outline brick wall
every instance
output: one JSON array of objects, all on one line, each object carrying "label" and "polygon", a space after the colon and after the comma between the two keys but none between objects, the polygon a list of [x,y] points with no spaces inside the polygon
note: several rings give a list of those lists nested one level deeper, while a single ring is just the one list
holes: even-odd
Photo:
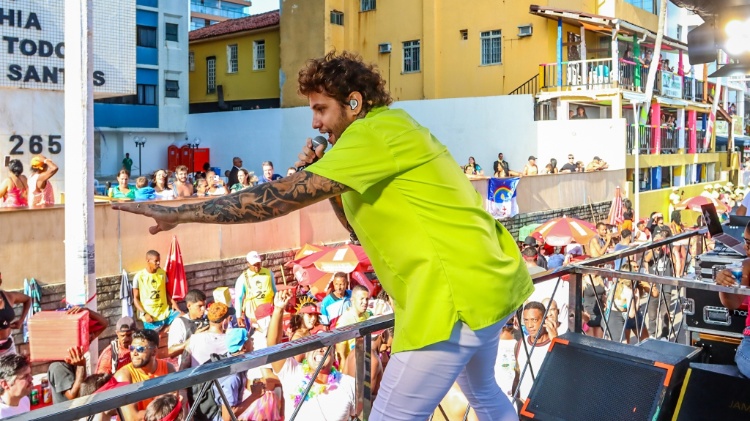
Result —
[{"label": "brick wall", "polygon": [[[237,278],[246,266],[246,260],[242,257],[220,261],[207,262],[185,266],[189,288],[203,290],[209,298],[215,288],[224,286],[233,287]],[[596,204],[563,209],[521,214],[500,221],[516,239],[520,227],[533,223],[541,223],[564,215],[594,222],[606,218],[610,207],[610,202],[602,202]],[[104,349],[114,337],[114,325],[121,316],[121,303],[118,297],[121,279],[119,276],[97,278],[97,292],[98,312],[109,320],[109,326],[99,338],[99,350]],[[282,266],[294,258],[295,250],[287,250],[262,254],[263,265],[273,271],[278,283],[282,282]],[[65,284],[45,285],[40,281],[42,288],[42,310],[53,310],[61,307],[65,292]],[[20,331],[13,335],[20,353],[28,353],[28,344],[23,343]],[[37,364],[32,369],[34,374],[46,372],[48,364]],[[294,279],[290,268],[283,268],[287,280]],[[134,273],[130,273],[128,278],[132,280]],[[21,308],[16,308],[18,314]]]}]

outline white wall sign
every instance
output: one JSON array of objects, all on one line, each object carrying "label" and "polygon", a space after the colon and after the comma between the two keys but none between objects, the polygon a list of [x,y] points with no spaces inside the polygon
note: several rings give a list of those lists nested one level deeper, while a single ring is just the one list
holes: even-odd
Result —
[{"label": "white wall sign", "polygon": [[664,71],[661,71],[661,91],[662,95],[669,97],[678,98],[682,98],[683,81],[683,77],[673,73]]}]

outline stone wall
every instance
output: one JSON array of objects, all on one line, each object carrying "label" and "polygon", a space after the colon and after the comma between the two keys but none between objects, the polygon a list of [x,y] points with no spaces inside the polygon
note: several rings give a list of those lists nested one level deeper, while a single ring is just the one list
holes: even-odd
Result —
[{"label": "stone wall", "polygon": [[[189,288],[203,290],[212,302],[211,293],[215,288],[225,286],[232,287],[246,265],[244,257],[189,265],[185,267]],[[567,216],[595,222],[606,218],[610,207],[610,202],[602,202],[596,204],[563,209],[522,214],[500,221],[516,239],[519,229],[528,224],[541,223],[553,218]],[[97,278],[97,294],[98,312],[108,319],[110,325],[99,338],[99,350],[104,349],[114,337],[114,325],[121,316],[121,303],[118,297],[121,280],[120,276]],[[296,250],[286,250],[262,254],[263,266],[270,268],[274,273],[277,283],[283,283],[282,267],[287,280],[294,279],[290,268],[283,268],[284,264],[294,258]],[[62,307],[65,291],[65,284],[42,285],[42,310],[54,310]],[[14,336],[20,353],[28,353],[28,344],[23,343],[22,335],[19,330]],[[35,363],[33,369],[34,374],[46,372],[48,364]],[[132,280],[134,273],[130,273],[128,278]],[[20,307],[15,310],[20,314]]]}]

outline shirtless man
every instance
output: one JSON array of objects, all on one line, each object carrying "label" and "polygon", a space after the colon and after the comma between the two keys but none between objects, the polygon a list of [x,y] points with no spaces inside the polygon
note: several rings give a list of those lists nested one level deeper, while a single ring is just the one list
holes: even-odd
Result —
[{"label": "shirtless man", "polygon": [[536,157],[532,155],[528,157],[528,162],[524,167],[522,174],[522,176],[532,175],[536,175],[539,173],[538,168],[536,164]]},{"label": "shirtless man", "polygon": [[193,195],[193,186],[187,182],[187,176],[188,170],[187,166],[181,165],[176,167],[175,172],[175,179],[174,185],[176,192],[177,197],[189,197]]}]

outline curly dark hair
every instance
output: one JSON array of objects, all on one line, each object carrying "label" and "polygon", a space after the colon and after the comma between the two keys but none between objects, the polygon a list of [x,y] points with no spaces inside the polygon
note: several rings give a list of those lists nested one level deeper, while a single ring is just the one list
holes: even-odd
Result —
[{"label": "curly dark hair", "polygon": [[372,108],[391,104],[393,100],[385,87],[385,81],[381,76],[374,65],[365,63],[360,56],[354,53],[345,51],[338,55],[335,50],[330,52],[323,57],[309,60],[306,66],[300,70],[298,79],[299,85],[298,92],[303,95],[308,95],[314,92],[325,93],[343,105],[348,107],[349,95],[353,92],[358,92],[363,96],[362,114],[369,112]]},{"label": "curly dark hair", "polygon": [[21,161],[17,159],[13,159],[9,161],[9,163],[8,168],[11,173],[18,177],[19,176],[23,173],[23,165]]}]

